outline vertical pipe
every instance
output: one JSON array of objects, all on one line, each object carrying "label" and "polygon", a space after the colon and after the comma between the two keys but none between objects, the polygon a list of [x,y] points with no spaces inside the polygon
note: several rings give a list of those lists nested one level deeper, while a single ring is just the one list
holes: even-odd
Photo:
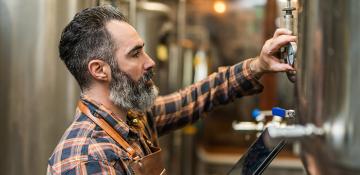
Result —
[{"label": "vertical pipe", "polygon": [[129,20],[130,24],[136,28],[137,27],[136,24],[137,23],[136,20],[137,16],[136,18],[137,12],[137,0],[129,0]]},{"label": "vertical pipe", "polygon": [[186,29],[185,31],[186,27],[186,0],[179,0],[178,15],[178,39],[180,40],[185,39],[186,35]]},{"label": "vertical pipe", "polygon": [[[179,172],[183,175],[192,175],[193,173],[193,169],[194,161],[193,163],[194,140],[193,142],[194,135],[187,132],[181,131],[183,132],[176,132],[175,135],[175,140],[179,140],[176,146],[180,147],[180,149],[182,153],[179,154],[180,162],[180,166],[181,168]],[[177,70],[177,80],[181,80],[183,78],[182,75],[182,67],[178,65],[183,65],[184,61],[183,58],[185,49],[183,47],[180,43],[186,39],[186,5],[187,1],[185,0],[179,0],[178,15],[178,23],[177,27],[178,33],[178,56],[177,65],[178,63]],[[177,81],[177,82],[180,86],[184,86],[183,85],[181,81]]]}]

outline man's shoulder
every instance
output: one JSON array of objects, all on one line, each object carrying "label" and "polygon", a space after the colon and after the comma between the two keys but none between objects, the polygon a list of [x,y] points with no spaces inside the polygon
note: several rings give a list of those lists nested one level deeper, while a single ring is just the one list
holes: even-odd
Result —
[{"label": "man's shoulder", "polygon": [[81,115],[76,117],[72,124],[67,128],[48,161],[49,165],[52,166],[61,163],[72,161],[77,161],[81,160],[85,161],[88,160],[87,154],[90,141],[89,139],[93,129],[95,128],[95,124],[88,120],[85,115]]},{"label": "man's shoulder", "polygon": [[65,167],[65,169],[70,169],[78,164],[82,162],[97,161],[102,161],[111,162],[115,160],[121,159],[123,160],[127,158],[126,153],[102,130],[98,127],[88,118],[84,115],[81,115],[77,117],[65,132],[48,161],[48,165],[54,170],[58,170],[63,171]]}]

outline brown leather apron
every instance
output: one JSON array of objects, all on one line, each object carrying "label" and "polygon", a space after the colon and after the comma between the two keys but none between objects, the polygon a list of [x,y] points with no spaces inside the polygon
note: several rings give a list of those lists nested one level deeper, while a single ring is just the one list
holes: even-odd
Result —
[{"label": "brown leather apron", "polygon": [[135,175],[166,175],[166,169],[164,168],[161,153],[161,149],[159,148],[154,148],[154,152],[146,156],[141,158],[137,155],[136,154],[135,150],[110,126],[103,118],[98,118],[94,116],[93,115],[85,104],[81,101],[78,102],[78,107],[82,113],[83,113],[89,117],[92,121],[100,127],[113,139],[124,149],[125,149],[128,155],[133,161],[129,165]]}]

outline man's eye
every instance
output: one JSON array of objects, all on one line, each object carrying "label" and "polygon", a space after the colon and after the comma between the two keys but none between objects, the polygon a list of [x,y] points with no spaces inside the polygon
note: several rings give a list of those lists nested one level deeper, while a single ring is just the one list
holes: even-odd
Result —
[{"label": "man's eye", "polygon": [[133,57],[139,57],[141,53],[141,51],[136,51],[133,55]]}]

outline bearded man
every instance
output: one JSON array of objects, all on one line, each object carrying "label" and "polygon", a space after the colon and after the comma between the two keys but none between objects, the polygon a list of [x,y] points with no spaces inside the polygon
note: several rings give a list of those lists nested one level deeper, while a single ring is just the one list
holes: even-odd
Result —
[{"label": "bearded man", "polygon": [[48,174],[142,174],[150,175],[157,174],[167,174],[162,165],[158,137],[198,120],[202,113],[209,111],[218,105],[230,102],[236,98],[261,92],[263,87],[258,81],[262,74],[268,72],[280,72],[293,70],[291,66],[279,62],[278,58],[272,55],[284,45],[297,39],[290,32],[284,29],[280,29],[275,32],[274,37],[266,42],[259,56],[222,69],[199,82],[169,95],[158,97],[158,90],[151,80],[155,63],[144,51],[144,43],[136,31],[118,10],[110,6],[101,6],[86,9],[76,14],[74,18],[63,30],[59,46],[60,57],[77,81],[81,89],[81,95],[73,122],[66,131],[48,161]]}]

